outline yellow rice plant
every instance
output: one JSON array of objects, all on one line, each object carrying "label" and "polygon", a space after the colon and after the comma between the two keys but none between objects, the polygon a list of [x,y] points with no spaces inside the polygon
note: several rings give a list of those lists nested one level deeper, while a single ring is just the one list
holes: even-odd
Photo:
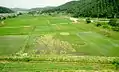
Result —
[{"label": "yellow rice plant", "polygon": [[66,41],[62,41],[58,39],[56,39],[51,35],[45,35],[41,37],[36,40],[37,43],[36,48],[36,53],[45,54],[67,54],[73,52],[77,51],[73,48],[72,49],[72,45]]}]

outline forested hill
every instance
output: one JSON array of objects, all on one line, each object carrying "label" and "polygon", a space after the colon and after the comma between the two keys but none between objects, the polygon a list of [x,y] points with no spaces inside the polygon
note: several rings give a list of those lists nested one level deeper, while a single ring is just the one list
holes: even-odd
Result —
[{"label": "forested hill", "polygon": [[23,11],[28,11],[28,9],[22,8],[11,8],[11,10],[16,12]]},{"label": "forested hill", "polygon": [[83,16],[84,17],[111,17],[111,18],[115,17],[119,17],[119,0],[81,0],[77,1],[72,1],[60,6],[53,9],[51,9],[43,12],[63,12],[70,13],[75,17]]},{"label": "forested hill", "polygon": [[0,13],[12,13],[15,12],[10,9],[5,7],[4,7],[0,6]]},{"label": "forested hill", "polygon": [[52,7],[48,6],[47,7],[41,8],[32,8],[28,10],[31,11],[35,11],[42,10],[40,11],[44,10],[47,10],[55,8],[56,7]]}]

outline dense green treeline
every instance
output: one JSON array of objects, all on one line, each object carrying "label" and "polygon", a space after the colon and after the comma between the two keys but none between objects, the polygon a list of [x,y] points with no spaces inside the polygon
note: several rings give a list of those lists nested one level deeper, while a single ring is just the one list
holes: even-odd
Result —
[{"label": "dense green treeline", "polygon": [[0,13],[12,13],[15,12],[10,9],[5,7],[4,7],[0,6]]},{"label": "dense green treeline", "polygon": [[103,17],[107,17],[110,18],[119,17],[119,0],[81,0],[77,1],[72,1],[60,6],[54,8],[54,9],[45,10],[42,12],[48,13],[55,12],[59,13],[60,12],[64,12],[72,14],[74,17],[80,17],[78,16],[89,17],[101,17],[99,18]]}]

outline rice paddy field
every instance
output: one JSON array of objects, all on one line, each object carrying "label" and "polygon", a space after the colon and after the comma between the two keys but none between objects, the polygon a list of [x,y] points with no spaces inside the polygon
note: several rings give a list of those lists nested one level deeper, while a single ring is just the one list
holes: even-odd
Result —
[{"label": "rice paddy field", "polygon": [[[5,25],[1,27],[0,28],[0,71],[3,72],[92,72],[96,71],[103,72],[118,72],[118,71],[115,66],[111,63],[114,59],[118,59],[119,53],[119,32],[115,32],[110,30],[105,29],[101,27],[96,27],[94,22],[89,24],[85,24],[87,23],[81,18],[79,18],[79,22],[75,23],[71,21],[68,17],[58,16],[48,16],[43,15],[37,16],[24,15],[14,18],[7,19],[4,21]],[[99,56],[99,61],[95,62],[97,59]],[[104,60],[103,59],[107,61],[100,61],[100,60]],[[69,59],[68,61],[66,60]],[[92,59],[91,61],[89,60]]]}]

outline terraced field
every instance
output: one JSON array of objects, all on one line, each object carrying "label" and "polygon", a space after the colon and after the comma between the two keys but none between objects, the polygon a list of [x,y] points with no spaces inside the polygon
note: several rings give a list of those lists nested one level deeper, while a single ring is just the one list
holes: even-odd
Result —
[{"label": "terraced field", "polygon": [[[75,57],[73,56],[106,56],[115,57],[119,56],[119,51],[118,53],[119,47],[119,32],[110,31],[102,28],[101,27],[97,27],[96,28],[95,23],[88,24],[80,18],[78,23],[74,23],[68,18],[56,16],[52,17],[53,16],[35,16],[23,15],[16,18],[6,19],[5,22],[5,26],[1,27],[0,28],[0,67],[1,71],[6,72],[27,72],[52,71],[56,72],[61,71],[71,72],[78,71],[76,72],[81,71],[81,72],[85,70],[88,72],[100,71],[101,72],[107,70],[111,71],[115,70],[115,66],[113,66],[111,62],[109,63],[103,62],[105,63],[96,63],[92,61],[91,63],[87,61],[86,62],[77,61],[79,62],[70,61],[72,62],[67,62],[64,60],[60,62],[61,61],[46,61],[33,61],[36,60],[41,57],[37,57],[37,56],[47,55],[47,57],[57,55],[56,57],[59,56],[63,55]],[[12,61],[12,58],[6,60],[6,59],[3,58],[8,56],[13,57],[20,57],[25,58],[29,60],[29,57],[36,57],[34,60],[29,61],[31,62],[17,61],[19,60]],[[84,60],[85,61],[86,57]]]}]

